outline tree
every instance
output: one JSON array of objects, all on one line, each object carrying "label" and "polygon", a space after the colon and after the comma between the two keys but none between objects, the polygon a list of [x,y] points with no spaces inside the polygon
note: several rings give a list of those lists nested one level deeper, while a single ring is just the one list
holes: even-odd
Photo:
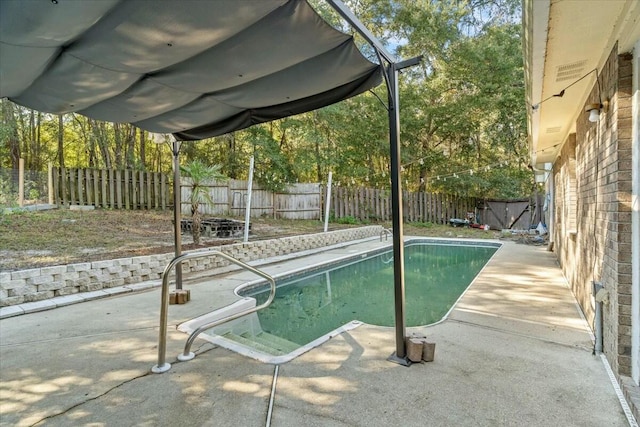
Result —
[{"label": "tree", "polygon": [[201,242],[201,230],[202,216],[199,209],[199,205],[206,202],[213,203],[206,186],[204,184],[212,180],[224,180],[228,179],[220,172],[222,166],[218,165],[208,166],[200,160],[196,159],[189,163],[180,167],[182,173],[191,179],[191,195],[190,199],[192,219],[192,233],[194,244],[199,245]]},{"label": "tree", "polygon": [[[400,85],[401,108],[402,178],[405,189],[485,197],[527,197],[533,185],[533,175],[527,166],[526,115],[520,17],[521,0],[344,0],[372,32],[399,58],[425,57],[420,65],[403,70]],[[183,161],[199,160],[205,164],[219,164],[220,172],[234,179],[247,179],[250,156],[255,157],[255,180],[267,189],[280,190],[289,182],[325,181],[330,170],[335,184],[389,188],[389,143],[386,87],[384,83],[367,93],[315,111],[263,124],[221,136],[182,145]],[[163,171],[171,171],[171,159],[164,144],[153,144],[148,135],[129,124],[111,124],[68,113],[56,127],[54,115],[36,113],[2,99],[0,159],[4,167],[15,164],[20,156],[25,157],[30,165],[41,167],[58,155],[58,163],[67,167],[130,168]],[[352,34],[365,56],[374,62],[379,60],[369,45],[322,0],[311,0],[313,5],[331,25]]]},{"label": "tree", "polygon": [[63,168],[65,167],[64,156],[64,133],[63,114],[59,114],[58,117],[57,145],[57,154],[59,167]]},{"label": "tree", "polygon": [[2,115],[0,125],[0,138],[2,151],[0,151],[2,162],[0,166],[14,169],[18,169],[18,162],[21,155],[20,150],[20,140],[18,130],[18,122],[15,110],[15,105],[10,101],[3,99],[0,102],[2,107],[1,110]]}]

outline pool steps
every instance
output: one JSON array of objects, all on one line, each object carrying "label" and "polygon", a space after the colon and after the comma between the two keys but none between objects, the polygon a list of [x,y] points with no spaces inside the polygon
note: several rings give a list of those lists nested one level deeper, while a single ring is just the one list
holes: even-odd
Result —
[{"label": "pool steps", "polygon": [[288,354],[298,349],[300,345],[266,332],[260,332],[256,334],[249,332],[238,335],[230,332],[222,336],[225,338],[246,346],[263,353],[276,356]]},{"label": "pool steps", "polygon": [[[256,351],[272,356],[278,356],[287,354],[298,349],[300,345],[268,333],[263,331],[256,313],[253,313],[242,318],[236,319],[221,325],[214,327],[203,335],[217,335],[227,340],[235,342]],[[192,332],[200,326],[204,324],[227,316],[234,313],[256,306],[256,300],[250,297],[246,297],[230,305],[198,317],[179,325],[178,330],[188,333]]]}]

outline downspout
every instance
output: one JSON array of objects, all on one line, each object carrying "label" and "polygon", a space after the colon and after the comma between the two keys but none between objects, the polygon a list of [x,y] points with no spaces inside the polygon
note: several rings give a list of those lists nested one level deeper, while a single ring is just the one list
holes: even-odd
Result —
[{"label": "downspout", "polygon": [[600,282],[594,282],[593,283],[592,294],[595,301],[595,311],[594,328],[595,342],[593,351],[593,355],[603,353],[603,304],[608,301],[608,293]]}]

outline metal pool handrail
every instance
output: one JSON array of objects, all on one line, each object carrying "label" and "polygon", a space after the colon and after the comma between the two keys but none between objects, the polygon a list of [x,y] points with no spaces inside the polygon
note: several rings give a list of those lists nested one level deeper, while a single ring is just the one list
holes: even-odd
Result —
[{"label": "metal pool handrail", "polygon": [[207,257],[215,255],[219,256],[259,276],[264,278],[270,282],[270,293],[268,299],[262,304],[251,308],[202,325],[192,332],[188,339],[183,353],[178,356],[179,360],[184,361],[193,359],[196,355],[190,351],[190,347],[197,336],[204,330],[235,319],[262,309],[270,305],[274,298],[276,290],[276,285],[273,277],[243,262],[236,259],[225,253],[215,250],[209,250],[207,251],[184,254],[174,258],[165,268],[162,274],[162,293],[161,302],[160,325],[158,348],[158,363],[152,367],[152,372],[157,373],[162,373],[167,371],[172,367],[166,360],[167,322],[169,301],[168,282],[169,273],[178,264],[187,260]]}]

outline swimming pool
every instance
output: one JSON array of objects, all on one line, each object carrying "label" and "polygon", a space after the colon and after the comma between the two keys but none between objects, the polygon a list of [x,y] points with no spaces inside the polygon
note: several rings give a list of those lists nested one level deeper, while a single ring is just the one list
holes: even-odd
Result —
[{"label": "swimming pool", "polygon": [[[247,317],[212,329],[203,334],[203,338],[261,360],[277,364],[288,360],[345,330],[363,323],[381,326],[394,326],[394,279],[392,249],[387,248],[363,254],[299,274],[276,277],[277,288],[276,297],[270,306]],[[405,269],[406,323],[407,327],[433,324],[444,318],[501,244],[490,242],[470,242],[415,239],[405,243]],[[236,291],[246,304],[261,304],[267,298],[268,290],[260,282],[239,287]]]}]

